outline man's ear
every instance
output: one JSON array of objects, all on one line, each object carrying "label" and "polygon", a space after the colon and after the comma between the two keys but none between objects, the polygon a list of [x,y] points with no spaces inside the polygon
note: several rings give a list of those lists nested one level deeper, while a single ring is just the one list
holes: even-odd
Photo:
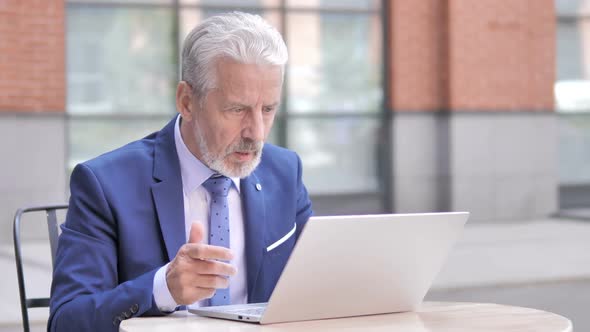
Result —
[{"label": "man's ear", "polygon": [[191,121],[193,115],[196,110],[196,105],[194,95],[191,87],[188,83],[184,81],[180,81],[178,84],[176,94],[176,108],[182,117],[188,121]]}]

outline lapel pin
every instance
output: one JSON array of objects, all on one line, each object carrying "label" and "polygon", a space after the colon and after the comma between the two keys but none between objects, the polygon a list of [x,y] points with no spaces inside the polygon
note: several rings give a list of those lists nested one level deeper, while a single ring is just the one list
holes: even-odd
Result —
[{"label": "lapel pin", "polygon": [[261,184],[257,183],[255,187],[256,187],[257,191],[261,191],[262,187]]}]

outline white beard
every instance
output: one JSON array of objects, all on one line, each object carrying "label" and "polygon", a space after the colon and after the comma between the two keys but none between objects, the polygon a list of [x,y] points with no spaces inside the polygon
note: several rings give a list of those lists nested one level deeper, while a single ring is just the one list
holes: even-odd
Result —
[{"label": "white beard", "polygon": [[[255,142],[253,143],[242,140],[235,144],[230,145],[222,154],[216,154],[210,151],[207,143],[199,128],[196,132],[199,138],[198,142],[200,151],[202,156],[202,162],[211,169],[222,175],[232,178],[244,178],[250,175],[256,168],[260,162],[262,153],[263,143],[261,142]],[[246,150],[255,154],[252,160],[246,162],[229,165],[226,164],[225,159],[234,152],[244,151]]]}]

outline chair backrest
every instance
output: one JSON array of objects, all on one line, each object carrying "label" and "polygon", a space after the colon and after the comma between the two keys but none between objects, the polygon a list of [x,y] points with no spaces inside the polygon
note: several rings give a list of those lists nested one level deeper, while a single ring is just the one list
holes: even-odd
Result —
[{"label": "chair backrest", "polygon": [[57,210],[67,210],[68,204],[61,204],[57,205],[35,206],[18,209],[14,217],[13,232],[14,247],[20,298],[21,309],[24,331],[28,332],[30,329],[29,325],[28,308],[49,307],[49,298],[27,298],[24,277],[22,256],[20,234],[20,228],[23,215],[27,213],[45,211],[49,236],[52,262],[52,268],[53,270],[56,253],[58,240],[59,228],[57,217]]}]

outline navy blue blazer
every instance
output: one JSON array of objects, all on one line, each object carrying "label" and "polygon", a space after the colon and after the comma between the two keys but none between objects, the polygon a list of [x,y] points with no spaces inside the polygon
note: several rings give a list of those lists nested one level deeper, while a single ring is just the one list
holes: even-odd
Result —
[{"label": "navy blue blazer", "polygon": [[[67,216],[60,235],[51,290],[49,331],[117,331],[121,319],[144,315],[161,315],[153,300],[153,279],[157,270],[175,257],[178,250],[185,242],[185,224],[181,173],[174,140],[175,118],[160,131],[75,167],[70,180],[71,194]],[[245,227],[248,300],[251,303],[268,301],[297,239],[312,212],[310,199],[301,178],[302,168],[300,159],[294,152],[265,143],[260,164],[251,175],[241,180],[240,187]],[[270,252],[265,249],[290,232],[296,224],[296,234]]]}]

